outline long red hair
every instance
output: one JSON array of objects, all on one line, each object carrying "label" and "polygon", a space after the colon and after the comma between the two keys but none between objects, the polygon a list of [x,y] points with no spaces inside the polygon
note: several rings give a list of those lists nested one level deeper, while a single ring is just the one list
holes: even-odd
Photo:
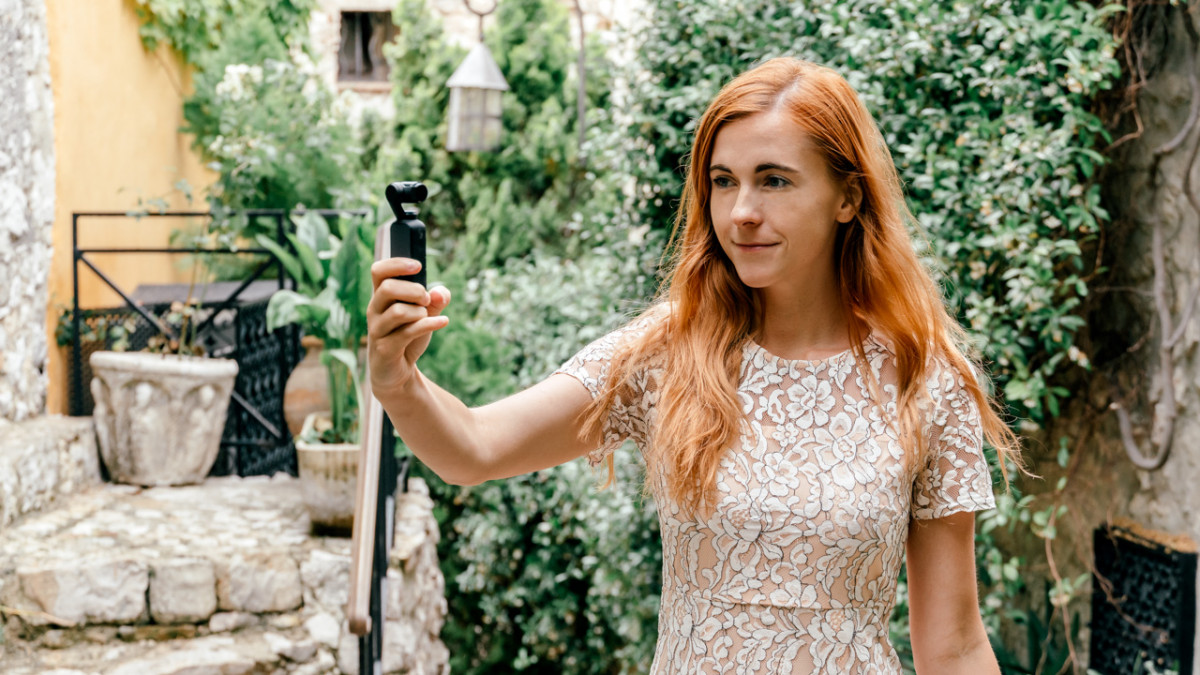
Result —
[{"label": "long red hair", "polygon": [[[584,413],[585,435],[598,436],[608,411],[639,368],[655,365],[664,373],[659,380],[657,423],[645,452],[648,472],[665,477],[670,494],[686,509],[696,512],[712,506],[717,468],[724,450],[734,445],[744,429],[744,414],[736,395],[744,345],[760,326],[762,308],[754,291],[742,283],[718,241],[711,221],[709,171],[715,138],[725,123],[773,109],[785,111],[819,149],[836,179],[858,187],[862,198],[854,220],[838,227],[834,253],[841,299],[847,311],[852,348],[859,363],[866,363],[862,342],[872,330],[890,339],[898,377],[897,426],[909,465],[923,460],[928,449],[921,435],[920,404],[932,358],[941,358],[960,373],[980,411],[985,440],[998,452],[1002,473],[1008,480],[1007,461],[1019,462],[1019,441],[1000,415],[960,346],[966,344],[966,333],[946,309],[941,292],[915,254],[907,225],[912,222],[891,155],[871,116],[847,81],[831,69],[793,58],[775,58],[739,76],[723,87],[698,122],[688,163],[688,172],[667,258],[671,270],[657,299],[645,312],[663,315],[645,334],[623,346],[614,355],[604,389]],[[614,479],[613,458],[608,457],[609,484]],[[877,382],[869,385],[879,403]]]}]

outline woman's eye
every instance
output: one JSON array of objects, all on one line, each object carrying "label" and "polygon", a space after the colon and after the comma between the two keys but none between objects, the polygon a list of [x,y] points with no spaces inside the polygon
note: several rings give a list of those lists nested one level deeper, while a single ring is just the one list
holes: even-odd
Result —
[{"label": "woman's eye", "polygon": [[732,181],[729,177],[725,176],[717,176],[712,178],[712,184],[716,187],[722,188],[732,186]]},{"label": "woman's eye", "polygon": [[780,176],[770,176],[765,180],[768,187],[778,188],[790,185],[790,181]]}]

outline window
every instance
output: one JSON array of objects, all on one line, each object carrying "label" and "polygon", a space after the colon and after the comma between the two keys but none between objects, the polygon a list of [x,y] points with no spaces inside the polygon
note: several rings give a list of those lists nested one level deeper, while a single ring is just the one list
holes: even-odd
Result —
[{"label": "window", "polygon": [[341,13],[341,38],[338,62],[338,81],[349,83],[389,83],[389,67],[383,55],[383,45],[396,37],[396,28],[390,12],[345,11]]}]

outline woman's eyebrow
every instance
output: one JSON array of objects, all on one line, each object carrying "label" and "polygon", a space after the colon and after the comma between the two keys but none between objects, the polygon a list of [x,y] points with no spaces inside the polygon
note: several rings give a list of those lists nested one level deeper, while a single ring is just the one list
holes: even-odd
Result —
[{"label": "woman's eyebrow", "polygon": [[800,173],[797,169],[784,165],[776,163],[765,163],[757,165],[755,172],[760,173],[770,171],[778,171],[794,173]]},{"label": "woman's eyebrow", "polygon": [[[799,170],[789,166],[776,163],[770,162],[759,164],[755,169],[755,173],[761,173],[771,171],[777,171],[793,173],[799,173]],[[733,171],[726,166],[721,164],[715,164],[710,166],[710,172],[720,171],[733,174]]]}]

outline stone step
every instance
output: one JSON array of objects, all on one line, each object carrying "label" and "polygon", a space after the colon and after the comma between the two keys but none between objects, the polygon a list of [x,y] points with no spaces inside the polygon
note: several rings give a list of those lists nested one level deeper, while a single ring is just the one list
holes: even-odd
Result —
[{"label": "stone step", "polygon": [[[299,645],[318,644],[312,658],[337,664],[332,672],[352,672],[357,668],[356,642],[343,625],[350,563],[350,538],[312,536],[297,480],[282,474],[275,478],[217,478],[196,486],[145,488],[105,484],[58,501],[52,509],[27,516],[0,532],[0,615],[6,617],[0,659],[6,665],[15,658],[42,658],[45,665],[107,674],[119,659],[157,658],[153,652],[169,644],[168,652],[189,652],[193,640],[229,657],[231,665],[178,672],[241,672],[239,664],[254,662],[249,672],[289,672],[270,665],[279,651],[261,650],[285,639]],[[386,648],[389,653],[387,672],[442,672],[449,657],[438,637],[445,615],[444,586],[436,555],[437,531],[426,487],[417,479],[397,502],[395,545],[388,577]],[[232,637],[238,648],[217,647]],[[174,662],[163,656],[167,673]],[[104,650],[117,650],[109,659]]]},{"label": "stone step", "polygon": [[[55,649],[48,648],[13,650],[6,655],[4,669],[6,675],[44,675],[51,672],[60,675],[236,675],[252,673],[290,673],[296,675],[321,675],[345,672],[336,659],[334,645],[319,643],[304,628],[275,629],[265,626],[252,626],[231,634],[216,634],[188,639],[157,640],[146,631],[131,630],[120,636],[116,628],[102,631],[94,629],[83,640]],[[340,664],[353,671],[358,664]]]},{"label": "stone step", "polygon": [[53,415],[12,423],[0,419],[0,531],[21,517],[48,507],[54,500],[92,487],[100,483],[100,466],[92,418],[75,418]]}]

